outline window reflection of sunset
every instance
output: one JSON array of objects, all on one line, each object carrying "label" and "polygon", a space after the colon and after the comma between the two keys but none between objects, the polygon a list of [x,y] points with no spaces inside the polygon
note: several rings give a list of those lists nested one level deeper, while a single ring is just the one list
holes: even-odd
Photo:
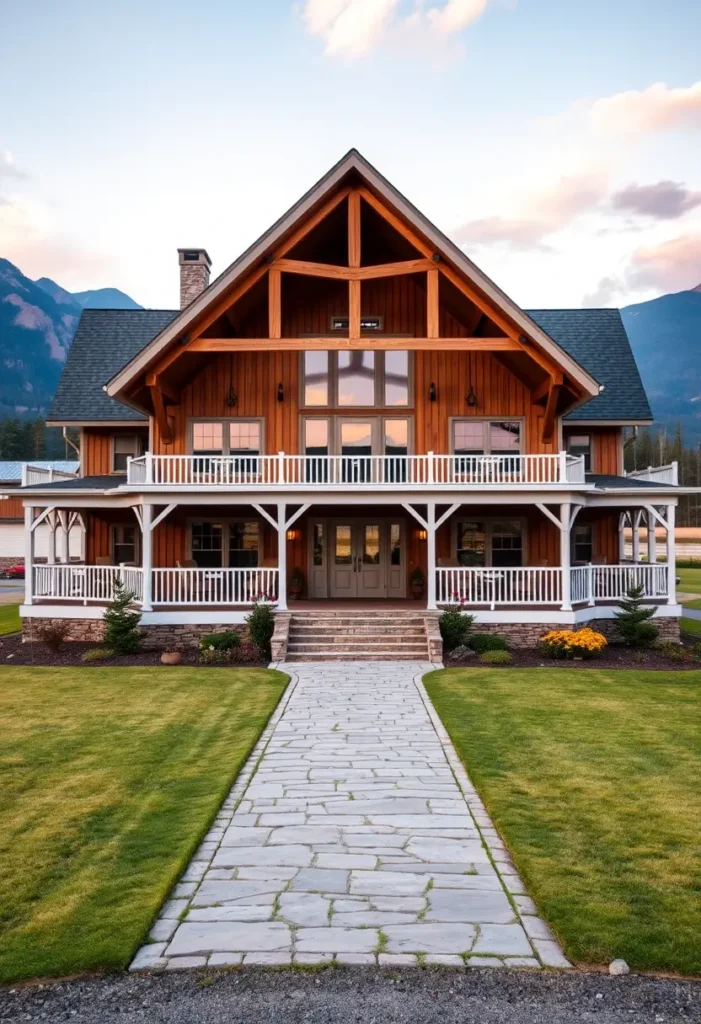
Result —
[{"label": "window reflection of sunset", "polygon": [[344,423],[341,428],[341,440],[344,447],[348,445],[357,446],[371,446],[372,430],[371,424],[363,422],[358,424]]}]

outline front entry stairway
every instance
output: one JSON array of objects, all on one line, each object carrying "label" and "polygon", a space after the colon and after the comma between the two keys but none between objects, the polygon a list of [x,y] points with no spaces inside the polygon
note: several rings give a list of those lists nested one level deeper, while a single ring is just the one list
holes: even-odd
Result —
[{"label": "front entry stairway", "polygon": [[293,612],[290,619],[286,661],[406,660],[427,660],[429,649],[425,616],[415,611],[323,611]]}]

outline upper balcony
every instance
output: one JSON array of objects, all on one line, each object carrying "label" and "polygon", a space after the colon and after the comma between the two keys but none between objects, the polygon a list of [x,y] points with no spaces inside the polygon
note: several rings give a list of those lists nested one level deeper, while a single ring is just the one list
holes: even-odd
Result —
[{"label": "upper balcony", "polygon": [[561,450],[558,454],[516,455],[474,455],[429,453],[421,455],[292,455],[281,452],[276,455],[157,455],[150,453],[128,460],[127,485],[164,488],[201,487],[241,490],[262,489],[310,489],[315,491],[372,490],[412,490],[496,488],[511,489],[583,486],[585,482],[584,458],[572,456]]}]

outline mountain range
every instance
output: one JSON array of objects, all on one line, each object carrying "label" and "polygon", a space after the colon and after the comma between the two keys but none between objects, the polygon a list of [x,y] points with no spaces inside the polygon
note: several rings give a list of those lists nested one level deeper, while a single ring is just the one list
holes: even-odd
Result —
[{"label": "mountain range", "polygon": [[[27,418],[46,415],[83,308],[143,308],[126,294],[114,288],[71,293],[47,277],[32,281],[8,260],[0,259],[0,415]],[[677,423],[681,422],[685,444],[701,444],[701,284],[697,289],[667,295],[645,302],[624,307],[621,312],[655,416],[656,425],[672,433]]]},{"label": "mountain range", "polygon": [[33,418],[46,415],[83,308],[142,308],[126,294],[113,288],[71,293],[48,278],[32,281],[8,260],[0,258],[0,417]]}]

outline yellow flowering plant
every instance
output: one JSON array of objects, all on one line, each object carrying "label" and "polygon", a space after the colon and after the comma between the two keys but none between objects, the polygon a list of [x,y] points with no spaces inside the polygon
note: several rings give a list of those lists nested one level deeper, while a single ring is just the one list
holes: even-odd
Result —
[{"label": "yellow flowering plant", "polygon": [[578,630],[555,630],[551,631],[541,638],[538,647],[541,654],[553,658],[582,658],[589,659],[597,657],[607,645],[607,640],[601,633],[589,628],[585,628]]}]

